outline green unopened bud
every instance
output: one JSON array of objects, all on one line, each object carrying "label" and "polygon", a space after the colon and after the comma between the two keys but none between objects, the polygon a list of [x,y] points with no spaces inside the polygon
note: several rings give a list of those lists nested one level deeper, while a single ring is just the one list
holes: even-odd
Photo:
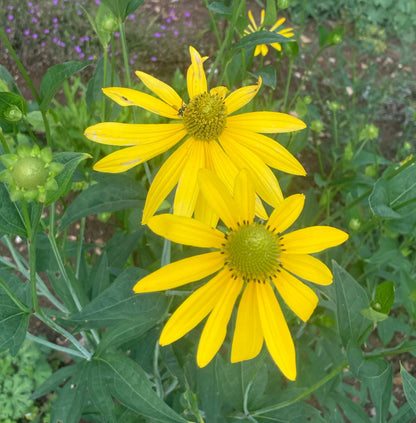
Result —
[{"label": "green unopened bud", "polygon": [[344,28],[338,28],[330,33],[328,36],[328,44],[331,45],[336,45],[340,44],[343,40],[343,34]]},{"label": "green unopened bud", "polygon": [[404,150],[406,151],[410,151],[412,148],[412,146],[410,142],[406,141],[403,146]]},{"label": "green unopened bud", "polygon": [[9,122],[17,122],[23,119],[23,114],[22,112],[17,106],[13,105],[5,113],[5,119]]},{"label": "green unopened bud", "polygon": [[375,165],[369,165],[365,168],[365,172],[366,176],[373,178],[377,176],[377,166]]},{"label": "green unopened bud", "polygon": [[311,96],[307,95],[303,98],[303,101],[306,103],[304,104],[309,104],[313,101],[312,100]]},{"label": "green unopened bud", "polygon": [[102,22],[102,26],[101,26],[103,31],[110,34],[116,31],[118,27],[118,25],[117,21],[114,17],[110,16],[107,16]]},{"label": "green unopened bud", "polygon": [[14,182],[16,186],[25,190],[31,190],[35,189],[39,186],[42,186],[46,183],[49,173],[45,166],[46,164],[41,158],[37,157],[26,157],[18,160],[14,166],[12,171],[12,175]]},{"label": "green unopened bud", "polygon": [[289,42],[284,44],[284,50],[285,52],[288,56],[293,58],[294,57],[299,53],[299,47],[297,42],[295,41],[291,41]]},{"label": "green unopened bud", "polygon": [[345,148],[344,152],[344,156],[345,160],[349,161],[352,159],[354,152],[353,154],[353,149],[350,141]]},{"label": "green unopened bud", "polygon": [[361,225],[361,223],[359,219],[357,218],[352,218],[349,222],[348,227],[353,231],[358,231],[360,229]]},{"label": "green unopened bud", "polygon": [[311,129],[314,131],[318,133],[322,131],[324,127],[324,125],[322,121],[318,120],[313,120],[310,125]]},{"label": "green unopened bud", "polygon": [[340,104],[338,102],[332,101],[327,101],[328,106],[331,111],[335,112],[339,110],[340,108]]},{"label": "green unopened bud", "polygon": [[378,129],[375,125],[371,124],[370,125],[366,125],[360,132],[360,137],[359,135],[360,140],[369,139],[374,139],[378,137]]},{"label": "green unopened bud", "polygon": [[278,8],[282,10],[288,8],[290,4],[290,0],[278,0]]}]

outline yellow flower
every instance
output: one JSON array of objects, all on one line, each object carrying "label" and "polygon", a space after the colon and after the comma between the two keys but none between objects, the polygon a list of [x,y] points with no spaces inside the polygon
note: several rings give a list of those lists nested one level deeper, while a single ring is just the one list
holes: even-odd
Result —
[{"label": "yellow flower", "polygon": [[[173,89],[161,81],[143,72],[135,72],[146,86],[161,99],[129,88],[105,88],[104,93],[122,106],[138,106],[165,117],[173,119],[178,122],[163,124],[132,124],[105,122],[87,128],[85,134],[90,140],[105,144],[129,147],[110,154],[95,164],[94,170],[113,173],[125,171],[166,151],[185,138],[184,143],[179,146],[160,168],[149,190],[144,209],[142,222],[146,223],[177,184],[173,210],[174,214],[190,216],[195,212],[195,216],[206,222],[210,222],[215,226],[216,220],[211,216],[199,194],[197,175],[199,169],[206,168],[214,170],[231,191],[238,169],[247,167],[255,184],[256,193],[265,201],[273,206],[279,205],[283,198],[278,182],[269,166],[291,174],[306,175],[303,167],[287,150],[272,139],[262,134],[288,132],[303,129],[306,125],[300,120],[288,114],[264,111],[231,115],[237,110],[249,103],[259,90],[261,83],[241,88],[226,96],[227,88],[220,86],[207,91],[207,81],[203,66],[204,59],[194,48],[190,46],[191,62],[187,75],[187,84],[190,101],[186,104]],[[255,212],[260,216],[266,215],[260,201]]]},{"label": "yellow flower", "polygon": [[332,275],[328,267],[310,254],[341,244],[349,237],[345,232],[328,226],[316,226],[285,233],[301,213],[304,203],[304,194],[292,195],[281,202],[264,224],[254,221],[255,195],[248,171],[242,170],[237,177],[233,197],[212,170],[199,170],[198,176],[202,194],[218,214],[228,230],[224,233],[190,217],[165,214],[157,215],[149,219],[148,225],[156,233],[175,242],[196,247],[209,248],[213,251],[174,262],[158,270],[138,281],[134,288],[135,293],[142,293],[173,289],[216,273],[214,277],[188,297],[171,316],[161,333],[160,344],[167,345],[179,339],[195,327],[209,315],[201,334],[197,355],[197,362],[200,367],[207,365],[215,355],[225,339],[227,327],[235,303],[241,292],[231,352],[231,362],[237,362],[253,358],[260,352],[264,340],[273,359],[287,378],[292,380],[296,379],[296,361],[293,340],[275,294],[275,288],[286,303],[300,319],[307,322],[318,302],[317,295],[296,277],[326,286],[332,282]]},{"label": "yellow flower", "polygon": [[[281,18],[268,30],[263,27],[263,25],[265,14],[264,8],[261,12],[260,26],[258,27],[253,17],[251,10],[249,10],[248,14],[250,23],[243,33],[246,35],[257,32],[263,30],[271,32],[274,32],[285,22],[286,18]],[[263,44],[261,45],[257,45],[254,52],[255,57],[261,53],[264,57],[268,53],[268,49],[267,45]],[[293,28],[286,28],[276,32],[277,33],[287,38],[294,37]],[[277,42],[269,44],[278,51],[282,50],[281,44]]]}]

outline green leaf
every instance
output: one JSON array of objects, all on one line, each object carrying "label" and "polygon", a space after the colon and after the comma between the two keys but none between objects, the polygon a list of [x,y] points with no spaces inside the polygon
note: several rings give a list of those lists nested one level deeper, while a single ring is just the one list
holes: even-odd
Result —
[{"label": "green leaf", "polygon": [[93,359],[88,365],[88,391],[93,404],[100,411],[101,415],[102,421],[106,423],[117,423],[117,419],[115,413],[115,405],[112,397],[109,391],[109,379],[112,375],[112,372],[104,362]]},{"label": "green leaf", "polygon": [[45,206],[50,204],[54,202],[64,195],[70,190],[72,183],[72,177],[78,165],[83,161],[91,157],[88,153],[65,152],[53,154],[53,161],[63,164],[65,167],[55,178],[59,188],[55,191],[48,191],[46,197]]},{"label": "green leaf", "polygon": [[135,362],[123,354],[110,354],[100,359],[112,369],[112,376],[110,380],[110,389],[113,396],[121,403],[125,406],[148,418],[161,422],[172,423],[186,423],[186,421],[172,409],[161,399],[157,395],[142,368]]},{"label": "green leaf", "polygon": [[68,365],[61,368],[56,371],[40,386],[33,392],[29,399],[33,400],[45,395],[56,389],[60,385],[62,384],[76,373],[77,369],[75,365]]},{"label": "green leaf", "polygon": [[414,423],[414,419],[416,416],[416,414],[411,407],[407,401],[406,403],[401,406],[397,413],[393,416],[391,418],[388,423]]},{"label": "green leaf", "polygon": [[48,69],[41,82],[40,91],[41,102],[39,106],[41,111],[45,111],[49,108],[50,103],[65,80],[74,74],[83,69],[92,63],[92,59],[84,62],[72,61],[67,62],[56,65]]},{"label": "green leaf", "polygon": [[[28,328],[30,314],[22,311],[13,301],[2,287],[0,287],[0,352],[9,349],[11,355],[15,356],[18,352],[25,339]],[[24,283],[16,276],[5,270],[0,269],[0,278],[16,296],[20,300],[26,305],[30,306],[30,287],[29,283]]]},{"label": "green leaf", "polygon": [[370,423],[371,421],[369,417],[367,416],[365,412],[360,406],[344,395],[337,394],[330,396],[338,403],[346,417],[348,418],[350,422],[359,423]]},{"label": "green leaf", "polygon": [[402,216],[391,208],[388,204],[390,203],[389,199],[388,190],[388,185],[387,181],[383,179],[377,180],[369,197],[369,205],[372,212],[375,216],[394,219],[401,218]]},{"label": "green leaf", "polygon": [[264,25],[269,26],[270,26],[274,25],[277,20],[277,12],[276,3],[278,3],[274,0],[267,0],[265,16]]},{"label": "green leaf", "polygon": [[267,31],[259,31],[254,33],[249,34],[243,37],[234,45],[234,49],[247,48],[251,48],[263,44],[269,44],[277,42],[281,44],[289,42],[291,40],[279,34],[273,32]]},{"label": "green leaf", "polygon": [[167,301],[164,295],[159,293],[149,294],[134,294],[133,287],[137,281],[143,277],[147,272],[142,269],[132,267],[127,269],[119,275],[113,283],[101,294],[84,307],[82,311],[71,316],[68,321],[80,323],[89,328],[111,326],[123,320],[136,318],[139,315],[155,321],[159,319],[164,315],[167,305]]},{"label": "green leaf", "polygon": [[231,15],[233,11],[222,2],[219,2],[215,1],[211,3],[210,3],[208,7],[208,9],[212,11],[213,12],[223,15]]},{"label": "green leaf", "polygon": [[401,375],[403,386],[404,391],[406,398],[412,409],[415,414],[416,414],[416,379],[408,373],[406,369],[401,365],[400,373]]},{"label": "green leaf", "polygon": [[15,93],[9,92],[0,92],[0,118],[10,123],[21,121],[23,117],[27,114],[27,104],[25,99],[21,96]]},{"label": "green leaf", "polygon": [[324,26],[320,25],[319,24],[318,28],[319,46],[322,47],[325,45],[328,39],[329,32]]},{"label": "green leaf", "polygon": [[4,66],[0,65],[0,79],[5,82],[9,91],[14,93],[17,94],[21,95],[21,93],[18,87],[15,82],[14,78],[13,77]]},{"label": "green leaf", "polygon": [[25,225],[16,203],[11,201],[10,196],[5,184],[0,183],[0,231],[7,234],[14,235],[18,235],[21,237],[26,237],[26,230]]},{"label": "green leaf", "polygon": [[75,367],[75,372],[71,379],[61,388],[57,389],[57,397],[53,403],[52,406],[50,419],[51,423],[79,423],[86,398],[87,379],[88,375],[86,366],[87,362],[82,362]]},{"label": "green leaf", "polygon": [[274,89],[276,88],[276,68],[271,66],[266,66],[262,68],[261,68],[258,73],[262,78],[262,83],[265,85],[270,87]]},{"label": "green leaf", "polygon": [[337,319],[339,332],[343,346],[346,347],[350,341],[356,342],[364,332],[369,324],[360,312],[369,306],[368,298],[365,291],[354,278],[333,260],[334,277],[334,281],[337,303]]},{"label": "green leaf", "polygon": [[92,290],[91,297],[94,298],[103,292],[110,284],[110,276],[108,270],[108,264],[107,253],[105,250],[96,260],[94,264],[89,277],[91,281],[92,285]]},{"label": "green leaf", "polygon": [[119,346],[132,340],[138,338],[154,327],[159,319],[150,319],[147,317],[140,315],[133,319],[121,321],[108,330],[101,339],[96,351],[97,355],[103,354],[108,349],[117,349]]},{"label": "green leaf", "polygon": [[125,175],[115,175],[107,176],[101,176],[98,183],[89,187],[80,194],[67,209],[62,218],[58,227],[58,231],[61,231],[70,224],[86,216],[103,212],[110,212],[130,208],[136,208],[142,206],[140,200],[145,198],[145,194],[143,189],[140,184]]},{"label": "green leaf", "polygon": [[113,13],[117,17],[122,21],[124,21],[128,15],[134,13],[139,6],[144,3],[144,0],[102,0],[102,3],[108,7]]},{"label": "green leaf", "polygon": [[381,364],[379,371],[376,375],[366,378],[367,385],[368,385],[373,404],[376,410],[376,418],[372,421],[379,423],[383,423],[387,421],[392,395],[392,378],[393,372],[392,365],[385,360],[380,360],[385,364],[384,369]]},{"label": "green leaf", "polygon": [[106,243],[105,250],[108,255],[108,262],[110,267],[113,268],[122,269],[131,253],[136,249],[139,242],[142,236],[144,231],[143,226],[139,230],[133,233],[129,234],[122,232],[117,233]]},{"label": "green leaf", "polygon": [[394,281],[385,281],[377,286],[374,300],[371,303],[371,307],[377,311],[381,313],[388,314],[394,301],[395,295],[395,288]]}]

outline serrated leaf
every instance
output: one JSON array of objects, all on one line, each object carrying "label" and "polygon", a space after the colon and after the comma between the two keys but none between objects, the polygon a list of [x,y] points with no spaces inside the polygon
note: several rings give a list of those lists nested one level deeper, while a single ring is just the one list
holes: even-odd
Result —
[{"label": "serrated leaf", "polygon": [[400,372],[402,380],[404,392],[407,400],[411,407],[414,413],[416,414],[416,378],[409,374],[405,368],[401,365]]},{"label": "serrated leaf", "polygon": [[[30,314],[23,311],[14,303],[4,289],[0,286],[0,352],[9,349],[11,355],[15,356],[18,352],[25,339],[28,328]],[[5,270],[0,269],[0,278],[16,296],[21,301],[28,306],[30,305],[30,285],[21,281],[18,277]]]},{"label": "serrated leaf", "polygon": [[172,409],[161,399],[157,395],[142,368],[135,362],[123,354],[108,354],[100,359],[109,366],[112,371],[113,375],[110,382],[110,388],[112,395],[121,403],[141,415],[160,422],[173,423],[186,423],[186,421]]},{"label": "serrated leaf", "polygon": [[140,315],[133,319],[121,321],[107,331],[104,334],[97,348],[96,353],[98,355],[102,354],[109,349],[116,349],[121,345],[130,341],[138,338],[151,329],[158,323],[159,318],[151,319]]},{"label": "serrated leaf", "polygon": [[360,312],[369,307],[369,302],[365,291],[354,278],[333,260],[334,281],[337,303],[337,319],[339,332],[342,343],[346,347],[350,341],[356,342],[364,332],[368,325],[367,321]]},{"label": "serrated leaf", "polygon": [[67,209],[62,218],[58,227],[58,231],[61,231],[70,224],[86,216],[103,212],[110,212],[130,208],[138,208],[141,204],[139,200],[146,198],[142,187],[130,178],[124,175],[111,175],[111,177],[105,177],[98,183],[89,187],[80,194]]},{"label": "serrated leaf", "polygon": [[25,225],[16,203],[11,201],[9,193],[5,185],[0,182],[0,231],[7,234],[14,235],[18,235],[21,237],[26,237],[26,230]]},{"label": "serrated leaf", "polygon": [[55,177],[59,188],[55,191],[47,191],[45,206],[50,204],[54,202],[64,195],[70,190],[72,183],[72,177],[78,165],[83,161],[91,157],[88,153],[65,152],[53,154],[53,161],[63,164],[65,166],[63,170]]},{"label": "serrated leaf", "polygon": [[259,31],[254,33],[249,34],[243,37],[234,45],[234,49],[249,48],[255,47],[255,46],[263,44],[269,44],[277,42],[281,44],[287,43],[291,40],[279,34],[273,32],[267,31]]},{"label": "serrated leaf", "polygon": [[41,82],[40,91],[41,102],[39,106],[40,110],[45,111],[49,108],[50,103],[65,80],[79,71],[83,69],[92,63],[92,59],[84,62],[72,61],[67,62],[56,65],[48,69]]},{"label": "serrated leaf", "polygon": [[148,273],[142,269],[136,268],[127,268],[124,272],[120,274],[112,284],[103,292],[84,307],[82,311],[69,317],[70,322],[82,323],[83,327],[94,328],[109,326],[113,325],[123,320],[135,318],[139,315],[143,316],[151,320],[160,318],[164,315],[167,304],[166,297],[162,294],[157,293],[153,294],[134,294],[133,287],[138,280]]}]

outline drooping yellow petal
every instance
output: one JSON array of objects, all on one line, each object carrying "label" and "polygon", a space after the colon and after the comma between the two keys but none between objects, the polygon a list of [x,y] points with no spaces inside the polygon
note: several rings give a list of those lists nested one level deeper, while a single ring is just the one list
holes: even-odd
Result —
[{"label": "drooping yellow petal", "polygon": [[155,215],[148,220],[148,225],[153,232],[176,243],[204,248],[220,248],[225,239],[222,232],[214,228],[210,227],[204,223],[190,217],[167,214],[162,214],[160,215]]},{"label": "drooping yellow petal", "polygon": [[252,100],[259,90],[261,86],[262,82],[262,78],[260,76],[257,85],[252,85],[240,88],[234,91],[228,96],[225,99],[225,103],[227,110],[228,115],[239,109],[247,104]]},{"label": "drooping yellow petal", "polygon": [[169,105],[172,106],[177,112],[182,107],[183,101],[173,88],[168,85],[160,80],[146,73],[139,71],[135,71],[136,75],[140,78],[145,85],[160,98]]},{"label": "drooping yellow petal", "polygon": [[[254,56],[259,56],[257,55],[262,54],[262,45],[257,45],[255,48],[254,52]],[[266,48],[267,50],[267,47]]]},{"label": "drooping yellow petal", "polygon": [[203,67],[203,60],[197,50],[191,46],[189,48],[192,63],[188,69],[187,76],[187,84],[188,92],[190,99],[200,94],[207,92],[207,82],[205,73]]},{"label": "drooping yellow petal", "polygon": [[278,51],[282,51],[282,48],[280,43],[276,42],[275,43],[271,43],[270,46],[271,46]]},{"label": "drooping yellow petal", "polygon": [[222,271],[204,285],[198,289],[188,298],[184,301],[172,315],[162,331],[159,342],[162,345],[167,345],[175,341],[183,336],[199,324],[211,311],[217,302],[222,292],[223,286],[229,281],[229,271]]},{"label": "drooping yellow petal", "polygon": [[172,190],[177,183],[181,172],[188,156],[190,147],[192,141],[188,140],[178,148],[164,163],[155,177],[149,189],[143,212],[142,224],[146,224],[149,218],[155,213],[162,202]]},{"label": "drooping yellow petal", "polygon": [[261,52],[262,56],[266,56],[268,52],[268,48],[266,44],[262,44],[262,45],[256,47],[260,47]]},{"label": "drooping yellow petal", "polygon": [[227,133],[234,138],[237,142],[251,150],[256,154],[269,166],[280,170],[287,173],[298,175],[306,175],[306,172],[298,160],[285,148],[276,141],[269,137],[261,134],[249,131],[244,131],[233,127],[231,128],[227,128]]},{"label": "drooping yellow petal", "polygon": [[[210,141],[208,144],[207,161],[209,161],[209,168],[212,168],[221,180],[226,186],[230,193],[233,193],[235,179],[238,173],[238,169],[221,147],[216,141]],[[255,207],[255,213],[262,219],[267,220],[268,216],[260,199],[256,194]]]},{"label": "drooping yellow petal", "polygon": [[274,230],[275,233],[282,233],[287,229],[294,223],[301,213],[304,205],[305,197],[303,194],[296,194],[286,198],[283,202],[278,205],[272,213],[266,226],[271,229],[269,230]]},{"label": "drooping yellow petal", "polygon": [[240,222],[245,222],[252,223],[254,219],[255,213],[255,196],[254,187],[252,181],[251,181],[249,172],[245,169],[239,172],[235,181],[234,198],[239,207]]},{"label": "drooping yellow petal", "polygon": [[113,122],[104,122],[88,127],[83,134],[90,140],[103,144],[122,146],[130,146],[139,145],[170,139],[170,138],[180,140],[187,134],[182,123],[172,124],[133,124]]},{"label": "drooping yellow petal", "polygon": [[306,321],[310,318],[318,303],[318,298],[312,289],[284,270],[282,269],[274,279],[273,277],[273,282],[283,299],[289,307],[298,317],[304,321]]},{"label": "drooping yellow petal", "polygon": [[274,25],[270,28],[270,31],[273,32],[286,21],[286,18],[283,17],[283,18],[278,19]]},{"label": "drooping yellow petal", "polygon": [[304,254],[291,254],[281,253],[279,260],[285,269],[293,273],[301,278],[320,285],[327,285],[331,284],[333,280],[333,276],[329,268],[324,263],[312,256]]},{"label": "drooping yellow petal", "polygon": [[227,189],[215,173],[208,169],[200,169],[198,176],[199,184],[201,192],[209,204],[220,217],[226,226],[232,229],[236,229],[238,225],[238,209],[237,205]]},{"label": "drooping yellow petal", "polygon": [[296,380],[296,360],[294,344],[284,316],[272,288],[269,283],[255,283],[257,294],[259,315],[266,344],[270,354],[275,362],[282,372],[289,380]]},{"label": "drooping yellow petal", "polygon": [[281,237],[281,243],[282,247],[287,254],[308,254],[322,251],[328,248],[336,246],[344,242],[348,239],[348,234],[336,228],[325,226],[312,226],[314,227],[303,228],[287,234]]},{"label": "drooping yellow petal", "polygon": [[251,10],[248,11],[248,16],[252,26],[253,30],[252,32],[258,31],[257,30],[257,25],[252,14]]},{"label": "drooping yellow petal", "polygon": [[163,101],[145,93],[132,89],[120,87],[111,87],[107,88],[103,88],[103,93],[122,106],[132,106],[134,105],[143,108],[161,116],[162,116],[174,119],[178,119],[178,111]]},{"label": "drooping yellow petal", "polygon": [[183,259],[165,266],[146,276],[137,282],[133,289],[137,293],[145,293],[172,289],[201,279],[214,273],[223,267],[224,263],[224,257],[218,252],[211,252]]},{"label": "drooping yellow petal", "polygon": [[132,147],[128,147],[114,152],[106,156],[95,164],[93,167],[96,171],[111,173],[116,173],[123,172],[156,156],[166,151],[179,141],[177,134],[175,136],[159,141],[142,145],[137,145]]},{"label": "drooping yellow petal", "polygon": [[293,37],[294,35],[293,28],[287,28],[278,32],[278,34],[282,35],[287,38]]},{"label": "drooping yellow petal", "polygon": [[199,187],[197,178],[199,169],[206,167],[205,158],[205,141],[194,140],[192,144],[188,158],[184,166],[180,177],[178,183],[175,195],[174,206],[173,213],[179,215],[188,216],[192,216],[199,193]]},{"label": "drooping yellow petal", "polygon": [[230,272],[228,272],[229,278],[227,282],[222,285],[221,292],[221,296],[217,298],[217,302],[208,318],[201,335],[200,341],[198,346],[197,359],[197,363],[199,367],[204,367],[209,363],[218,351],[222,344],[226,336],[227,327],[234,305],[244,283],[239,279],[233,280]]},{"label": "drooping yellow petal", "polygon": [[262,199],[274,207],[275,207],[284,199],[278,182],[275,176],[271,170],[255,153],[238,143],[234,139],[226,129],[219,137],[219,141],[224,149],[239,169],[248,169],[256,191]]},{"label": "drooping yellow petal", "polygon": [[263,343],[263,334],[259,315],[258,306],[257,294],[255,283],[248,283],[244,290],[239,304],[232,346],[231,357],[231,362],[233,363],[251,359],[257,356],[261,350]]},{"label": "drooping yellow petal", "polygon": [[275,112],[259,111],[261,112],[255,112],[245,113],[227,117],[227,128],[235,128],[244,131],[251,131],[261,133],[279,133],[290,132],[304,129],[306,126],[301,120],[288,114]]}]

